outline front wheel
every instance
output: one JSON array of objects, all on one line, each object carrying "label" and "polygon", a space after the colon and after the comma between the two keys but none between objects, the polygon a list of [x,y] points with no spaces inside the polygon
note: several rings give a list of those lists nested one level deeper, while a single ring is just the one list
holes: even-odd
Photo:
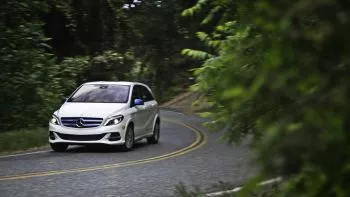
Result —
[{"label": "front wheel", "polygon": [[123,150],[125,151],[129,151],[133,149],[134,143],[134,132],[132,127],[130,125],[127,129],[126,133],[125,134],[125,142],[123,146]]},{"label": "front wheel", "polygon": [[150,144],[157,144],[159,142],[160,132],[160,125],[158,121],[157,121],[154,127],[153,135],[151,137],[147,138],[147,142]]},{"label": "front wheel", "polygon": [[68,145],[66,144],[54,143],[50,143],[50,145],[53,151],[58,152],[64,152],[68,147]]}]

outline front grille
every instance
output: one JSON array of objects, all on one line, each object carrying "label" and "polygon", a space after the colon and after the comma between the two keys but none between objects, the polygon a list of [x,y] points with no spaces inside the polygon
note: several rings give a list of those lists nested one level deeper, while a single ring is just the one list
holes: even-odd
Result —
[{"label": "front grille", "polygon": [[79,141],[96,141],[102,139],[106,134],[87,135],[76,135],[66,134],[56,133],[60,138],[64,140]]},{"label": "front grille", "polygon": [[61,118],[61,122],[64,126],[68,127],[79,128],[87,128],[96,127],[100,126],[103,120],[103,118],[99,118],[81,117],[63,117]]}]

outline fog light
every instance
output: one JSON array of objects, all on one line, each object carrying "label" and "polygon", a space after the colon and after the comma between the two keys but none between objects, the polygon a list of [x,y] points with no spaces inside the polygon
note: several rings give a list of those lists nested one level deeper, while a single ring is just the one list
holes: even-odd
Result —
[{"label": "fog light", "polygon": [[53,131],[50,131],[49,133],[49,137],[51,140],[55,140],[56,137],[55,136]]},{"label": "fog light", "polygon": [[121,133],[116,133],[118,132],[114,133],[111,133],[108,139],[110,140],[108,141],[117,141],[121,139],[120,134]]}]

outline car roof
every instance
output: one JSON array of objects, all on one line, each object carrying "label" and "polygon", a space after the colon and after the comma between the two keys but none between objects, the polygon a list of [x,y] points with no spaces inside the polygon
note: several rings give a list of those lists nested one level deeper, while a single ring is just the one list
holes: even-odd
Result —
[{"label": "car roof", "polygon": [[148,87],[148,86],[142,83],[137,82],[123,81],[96,81],[92,82],[83,83],[86,84],[109,84],[124,85],[142,85]]}]

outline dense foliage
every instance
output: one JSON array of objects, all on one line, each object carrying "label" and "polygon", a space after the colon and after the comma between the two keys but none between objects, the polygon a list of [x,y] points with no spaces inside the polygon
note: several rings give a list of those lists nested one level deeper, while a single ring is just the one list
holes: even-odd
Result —
[{"label": "dense foliage", "polygon": [[[199,24],[195,21],[189,21],[181,16],[182,9],[194,5],[194,1],[141,1],[110,0],[90,1],[81,1],[55,0],[50,3],[50,10],[44,17],[46,23],[45,30],[52,39],[51,43],[55,53],[59,57],[82,55],[92,57],[91,65],[85,75],[78,80],[81,82],[95,80],[135,80],[147,83],[153,87],[159,100],[163,99],[170,87],[188,83],[187,79],[190,75],[189,69],[197,62],[181,55],[181,50],[186,44],[194,45],[198,43],[193,35],[198,29]],[[117,55],[120,60],[116,62]]]},{"label": "dense foliage", "polygon": [[43,32],[43,24],[40,19],[39,12],[49,9],[46,5],[38,1],[5,1],[0,4],[2,10],[7,10],[0,15],[0,62],[1,68],[0,79],[1,81],[0,96],[0,129],[20,128],[37,125],[45,121],[50,117],[52,110],[60,101],[64,87],[74,85],[74,82],[67,84],[66,78],[70,77],[62,74],[70,69],[79,70],[78,65],[66,64],[60,65],[56,64],[54,56],[49,52],[51,47],[47,43],[48,39]]},{"label": "dense foliage", "polygon": [[152,86],[156,92],[158,100],[163,100],[189,84],[190,69],[198,63],[181,55],[181,50],[187,44],[196,45],[200,43],[195,39],[194,32],[198,30],[199,25],[197,21],[189,21],[180,15],[184,8],[194,5],[195,1],[142,1],[109,0],[87,1],[54,0],[50,1],[28,0],[5,0],[0,2],[0,60],[1,70],[0,107],[0,131],[45,125],[63,97],[69,95],[78,84],[88,81],[103,80],[134,80],[144,82]]},{"label": "dense foliage", "polygon": [[205,61],[203,65],[195,70],[197,82],[193,89],[204,91],[212,104],[212,110],[202,114],[213,119],[209,126],[220,126],[229,124],[225,136],[227,140],[236,142],[248,135],[253,135],[259,160],[262,165],[262,178],[279,175],[287,178],[280,196],[348,196],[350,192],[349,182],[350,172],[350,134],[349,130],[350,110],[347,100],[350,96],[350,39],[350,3],[346,1],[325,0],[321,1],[305,0],[292,1],[288,0],[277,1],[259,0],[248,1],[214,0],[199,0],[195,6],[184,11],[183,15],[192,16],[202,12],[208,14],[201,23],[215,26],[214,31],[198,32],[197,36],[211,49],[204,51],[185,49],[182,53]]}]

